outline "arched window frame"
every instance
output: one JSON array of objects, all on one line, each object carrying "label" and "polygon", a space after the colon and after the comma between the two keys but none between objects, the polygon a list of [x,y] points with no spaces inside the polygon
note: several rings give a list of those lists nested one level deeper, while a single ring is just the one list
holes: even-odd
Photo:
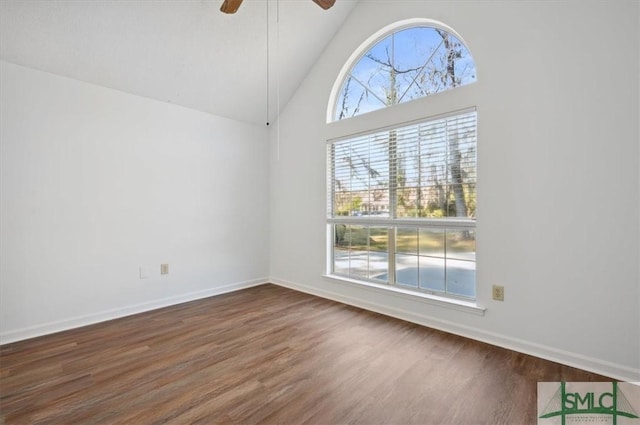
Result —
[{"label": "arched window frame", "polygon": [[[334,120],[337,102],[345,80],[349,75],[352,69],[369,50],[383,39],[394,33],[413,27],[428,27],[437,28],[449,33],[462,43],[472,56],[477,73],[477,64],[468,45],[461,35],[447,25],[434,20],[417,18],[396,22],[381,29],[369,37],[352,53],[339,72],[329,96],[326,119],[328,126],[328,145],[340,139],[345,139],[354,135],[371,134],[397,127],[445,119],[459,114],[472,112],[475,116],[475,84],[464,85],[402,103],[392,105],[342,120]],[[328,277],[375,286],[407,293],[406,287],[398,287],[395,277],[389,279],[394,281],[390,287],[370,279],[342,275],[334,273],[334,249],[336,223],[351,224],[390,229],[388,247],[390,260],[395,257],[396,243],[395,236],[401,227],[419,227],[427,226],[445,228],[451,225],[453,230],[472,229],[475,244],[475,217],[471,220],[450,220],[445,223],[434,220],[419,218],[397,220],[395,213],[388,217],[368,217],[365,222],[359,217],[334,217],[329,205],[327,225],[327,238],[328,242],[327,259],[327,273]],[[457,309],[483,315],[484,309],[476,304],[475,259],[475,245],[473,259],[474,266],[473,297],[461,297],[454,294],[423,291],[418,287],[414,294],[436,305],[450,305]],[[328,151],[328,175],[331,171],[331,155]],[[388,275],[395,274],[395,266],[389,266]],[[333,196],[329,183],[328,199]],[[409,288],[410,293],[414,292]]]},{"label": "arched window frame", "polygon": [[[330,94],[327,111],[326,120],[327,123],[335,122],[335,114],[342,87],[349,76],[352,70],[367,53],[377,44],[392,34],[408,29],[418,27],[429,27],[442,30],[454,36],[470,52],[468,45],[461,35],[452,28],[439,21],[423,18],[412,18],[391,24],[379,30],[364,41],[351,55],[347,60],[341,69],[335,81]],[[387,108],[392,107],[396,105],[389,105]],[[385,109],[384,107],[379,109]]]}]

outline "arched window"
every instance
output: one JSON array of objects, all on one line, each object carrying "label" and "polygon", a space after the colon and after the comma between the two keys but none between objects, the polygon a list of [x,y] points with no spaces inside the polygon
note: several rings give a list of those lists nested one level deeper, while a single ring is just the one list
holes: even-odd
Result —
[{"label": "arched window", "polygon": [[470,52],[461,40],[449,31],[441,27],[419,25],[394,31],[373,45],[353,64],[341,85],[334,108],[333,120],[340,120],[368,112],[472,83],[476,81],[476,68]]},{"label": "arched window", "polygon": [[[476,110],[473,99],[468,99],[469,104],[461,110],[435,110],[437,114],[410,121],[396,122],[383,128],[359,128],[356,134],[347,134],[327,141],[327,154],[329,251],[328,272],[331,276],[463,300],[476,300],[475,268],[476,186],[476,157],[477,139]],[[419,25],[398,27],[378,35],[360,48],[343,68],[332,93],[333,122],[396,104],[442,92],[476,81],[476,69],[470,53],[458,35],[441,24],[431,26]]]}]

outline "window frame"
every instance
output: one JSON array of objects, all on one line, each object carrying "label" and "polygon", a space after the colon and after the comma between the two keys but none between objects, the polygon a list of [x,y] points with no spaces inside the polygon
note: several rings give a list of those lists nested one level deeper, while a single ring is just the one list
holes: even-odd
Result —
[{"label": "window frame", "polygon": [[[390,24],[368,37],[351,55],[341,68],[330,93],[326,116],[327,130],[327,144],[340,139],[402,127],[414,123],[432,120],[471,111],[478,111],[473,100],[477,98],[478,84],[478,65],[471,49],[462,36],[450,27],[440,22],[428,19],[414,18]],[[406,102],[387,106],[387,107],[340,120],[335,120],[335,112],[341,89],[353,66],[377,43],[391,34],[414,26],[439,28],[446,31],[457,38],[471,54],[476,68],[476,82]],[[392,218],[370,216],[364,221],[356,217],[331,217],[328,209],[325,222],[327,249],[325,273],[324,277],[331,281],[373,288],[397,296],[430,304],[480,315],[484,314],[485,308],[477,304],[478,294],[478,277],[474,278],[475,294],[474,299],[400,285],[384,283],[370,279],[351,277],[334,273],[334,225],[339,224],[350,224],[389,228],[390,239],[387,243],[387,253],[395,255],[395,229],[405,227],[427,228],[432,227],[455,229],[472,229],[475,233],[477,220],[453,217],[445,218]],[[476,114],[476,159],[478,155],[479,128]],[[331,196],[332,187],[327,185],[327,197]],[[388,270],[389,275],[393,274],[395,280],[395,270]],[[395,267],[395,261],[389,261],[390,266]],[[327,177],[332,170],[327,168]],[[479,186],[476,180],[476,194]]]},{"label": "window frame", "polygon": [[[332,156],[329,149],[336,143],[350,139],[355,136],[365,136],[432,122],[471,113],[475,114],[474,122],[475,126],[476,148],[477,146],[477,107],[471,107],[464,110],[455,111],[439,115],[369,130],[356,135],[333,138],[326,141],[327,149],[327,243],[328,247],[327,270],[328,277],[357,282],[363,282],[395,288],[400,288],[405,291],[420,293],[444,299],[448,299],[474,303],[477,298],[477,279],[474,278],[474,297],[468,297],[451,293],[446,291],[446,276],[445,280],[445,292],[421,288],[419,282],[415,288],[397,283],[396,256],[397,252],[396,238],[398,229],[403,228],[429,229],[434,228],[449,230],[467,230],[476,231],[476,219],[463,217],[446,217],[438,218],[422,217],[418,218],[408,217],[396,217],[397,196],[391,194],[395,189],[389,183],[389,217],[377,217],[370,215],[365,218],[354,216],[335,216],[331,209],[335,198],[331,181],[333,176]],[[388,233],[387,246],[387,271],[388,283],[366,277],[360,276],[356,277],[339,273],[335,269],[335,225],[346,225],[381,228],[386,228]],[[446,254],[443,258],[446,264]],[[475,267],[475,258],[473,262]]]},{"label": "window frame", "polygon": [[[350,56],[346,61],[338,74],[330,93],[326,117],[326,123],[332,123],[346,121],[364,115],[386,110],[404,104],[400,103],[392,105],[342,120],[336,120],[335,115],[337,103],[344,83],[349,76],[354,66],[368,53],[371,48],[384,39],[394,33],[399,32],[414,27],[431,27],[445,31],[457,38],[471,54],[471,50],[468,44],[463,37],[452,28],[445,24],[439,21],[425,18],[411,18],[390,24],[376,32],[366,39]],[[404,102],[407,103],[418,101],[426,97],[431,97],[438,94],[436,94]],[[457,87],[456,91],[463,87],[475,85],[474,84]],[[447,90],[439,93],[447,93],[452,90]]]}]

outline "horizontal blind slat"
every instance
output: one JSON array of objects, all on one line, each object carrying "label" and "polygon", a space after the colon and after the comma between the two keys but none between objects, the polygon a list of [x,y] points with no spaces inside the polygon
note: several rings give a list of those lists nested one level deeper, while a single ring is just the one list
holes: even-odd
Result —
[{"label": "horizontal blind slat", "polygon": [[327,209],[330,217],[350,214],[354,208],[379,208],[390,204],[390,185],[400,192],[404,208],[423,208],[421,198],[434,200],[438,193],[450,193],[460,187],[475,199],[476,159],[476,112],[465,113],[384,130],[354,137],[327,142],[327,156],[328,184]]}]

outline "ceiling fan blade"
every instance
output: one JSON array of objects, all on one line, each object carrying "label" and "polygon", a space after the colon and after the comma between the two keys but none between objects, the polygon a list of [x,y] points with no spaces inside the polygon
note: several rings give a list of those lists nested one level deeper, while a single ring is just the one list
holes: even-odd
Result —
[{"label": "ceiling fan blade", "polygon": [[330,8],[334,5],[335,1],[336,0],[312,0],[323,9],[326,10]]},{"label": "ceiling fan blade", "polygon": [[231,14],[236,13],[241,4],[243,0],[224,0],[224,1],[220,9],[223,13]]}]

